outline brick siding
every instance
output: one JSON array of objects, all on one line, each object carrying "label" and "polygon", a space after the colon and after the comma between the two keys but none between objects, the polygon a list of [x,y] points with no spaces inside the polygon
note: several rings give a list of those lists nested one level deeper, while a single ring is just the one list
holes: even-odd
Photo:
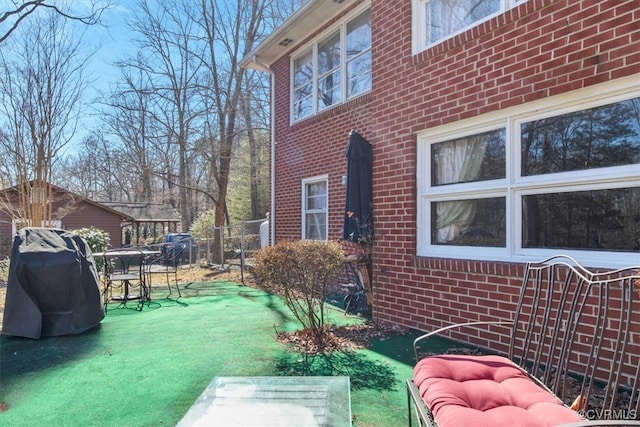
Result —
[{"label": "brick siding", "polygon": [[[424,330],[459,321],[510,319],[518,294],[524,265],[514,263],[416,257],[416,133],[426,129],[640,73],[640,2],[619,0],[530,0],[484,23],[416,55],[411,54],[411,1],[372,0],[373,91],[365,95],[290,126],[290,57],[283,57],[274,64],[275,80],[276,199],[275,214],[276,241],[301,238],[301,179],[329,174],[329,239],[341,238],[345,192],[341,179],[346,173],[345,150],[350,130],[355,129],[374,146],[374,209],[376,236],[373,273],[375,297],[374,315],[377,320]],[[456,335],[452,337],[504,351],[506,337],[498,333],[481,335]]]}]

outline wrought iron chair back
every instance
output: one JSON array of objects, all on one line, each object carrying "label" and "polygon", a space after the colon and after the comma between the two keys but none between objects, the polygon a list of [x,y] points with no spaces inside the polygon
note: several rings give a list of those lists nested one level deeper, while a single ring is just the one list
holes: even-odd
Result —
[{"label": "wrought iron chair back", "polygon": [[181,258],[186,248],[186,244],[176,244],[168,254],[162,254],[158,257],[152,260],[148,261],[145,270],[150,296],[152,283],[152,276],[155,275],[160,274],[165,276],[169,294],[167,298],[172,299],[173,292],[172,287],[172,283],[175,288],[178,297],[175,299],[179,304],[186,305],[177,299],[182,297],[182,296],[178,281],[178,277],[177,275]]},{"label": "wrought iron chair back", "polygon": [[[638,383],[640,376],[640,272],[637,267],[592,273],[568,257],[557,257],[538,263],[528,263],[514,320],[508,357],[537,378],[564,402],[578,398],[577,409],[586,410],[590,402],[596,401],[604,406],[592,410],[619,410],[634,411],[639,414]],[[580,384],[579,395],[574,397],[576,383]],[[626,403],[620,397],[629,395]]]},{"label": "wrought iron chair back", "polygon": [[[606,425],[640,425],[640,331],[640,267],[630,267],[622,269],[590,271],[569,256],[559,255],[540,262],[527,263],[518,300],[512,320],[480,321],[446,326],[417,338],[414,342],[414,351],[418,362],[420,349],[428,338],[453,329],[497,325],[503,338],[507,336],[509,340],[507,357],[527,372],[532,380],[588,419],[607,419]],[[421,424],[433,425],[437,424],[413,380],[407,380],[409,406],[413,403]]]}]

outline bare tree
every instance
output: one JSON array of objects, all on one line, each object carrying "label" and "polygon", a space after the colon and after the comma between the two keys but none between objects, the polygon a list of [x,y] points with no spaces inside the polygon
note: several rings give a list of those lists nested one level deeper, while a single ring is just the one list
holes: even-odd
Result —
[{"label": "bare tree", "polygon": [[81,96],[86,86],[82,71],[89,56],[83,56],[80,46],[82,37],[74,37],[73,29],[61,15],[54,12],[34,15],[32,21],[22,27],[25,31],[13,40],[6,42],[0,52],[0,125],[5,135],[0,141],[0,147],[5,158],[7,176],[3,177],[4,184],[14,184],[20,187],[20,208],[15,215],[37,226],[52,220],[51,204],[52,194],[48,185],[51,181],[55,162],[74,134],[81,106]]},{"label": "bare tree", "polygon": [[[250,192],[252,217],[261,217],[268,208],[268,161],[269,91],[268,76],[240,68],[239,61],[277,25],[283,21],[303,0],[200,1],[172,0],[162,3],[139,0],[134,20],[128,23],[139,49],[138,54],[119,62],[123,78],[106,102],[102,115],[111,138],[111,145],[108,150],[110,161],[129,158],[134,160],[129,168],[137,173],[123,182],[117,193],[157,201],[168,201],[179,207],[183,220],[183,230],[187,228],[201,209],[213,207],[218,227],[228,221],[227,202],[230,175],[243,173],[252,178]],[[148,167],[153,178],[149,176],[141,167]],[[246,169],[237,159],[247,160]],[[141,181],[151,182],[151,194],[148,185]],[[112,172],[119,168],[113,164]]]},{"label": "bare tree", "polygon": [[[209,76],[203,91],[208,118],[205,137],[210,143],[207,152],[203,153],[209,160],[209,171],[213,181],[211,188],[216,190],[217,194],[209,192],[209,196],[215,201],[214,214],[214,221],[216,228],[224,225],[227,212],[226,202],[233,149],[239,139],[239,116],[238,112],[246,70],[238,66],[239,62],[253,47],[262,28],[261,25],[266,2],[262,0],[227,2],[217,2],[213,0],[200,0],[200,17],[197,21],[201,26],[207,45],[206,57],[202,58]],[[221,243],[217,241],[213,243],[217,248]]]},{"label": "bare tree", "polygon": [[[249,181],[250,217],[253,220],[263,218],[268,209],[268,205],[262,202],[261,195],[265,193],[261,188],[261,183],[268,182],[268,165],[265,164],[265,157],[263,153],[269,154],[268,147],[269,140],[268,135],[268,125],[264,126],[255,126],[254,121],[259,122],[261,114],[255,114],[249,94],[252,93],[250,87],[256,88],[256,84],[251,86],[247,85],[244,94],[241,98],[240,103],[240,109],[243,118],[246,131],[248,146],[249,170],[248,169]],[[268,95],[264,98],[258,98],[254,101],[259,105],[259,101],[263,99],[268,99]],[[246,79],[248,84],[252,80]]]},{"label": "bare tree", "polygon": [[[166,1],[161,3],[145,0],[139,0],[139,12],[129,26],[137,35],[137,41],[143,55],[122,62],[121,66],[138,70],[145,74],[146,87],[137,89],[147,91],[151,105],[147,112],[164,130],[155,141],[155,146],[147,148],[166,153],[177,153],[176,162],[168,161],[155,167],[155,174],[164,178],[171,188],[175,186],[178,190],[178,207],[182,217],[182,227],[186,230],[196,214],[191,210],[194,184],[190,167],[190,159],[194,142],[198,138],[197,129],[197,120],[202,116],[202,109],[197,92],[201,86],[199,82],[202,64],[201,59],[203,46],[193,20],[188,18],[193,15],[191,1]],[[177,177],[173,171],[177,167]]]},{"label": "bare tree", "polygon": [[[248,142],[248,154],[249,168],[247,172],[250,182],[249,192],[251,219],[263,218],[269,207],[269,197],[270,123],[270,84],[268,74],[248,69],[244,79],[244,88],[240,100],[239,110],[242,116],[243,121],[242,125]],[[262,18],[261,26],[262,30],[256,34],[257,39],[254,43],[263,39],[271,30],[279,25],[307,0],[279,0],[266,3]]]},{"label": "bare tree", "polygon": [[[103,116],[106,127],[119,143],[113,146],[113,158],[118,160],[119,164],[112,167],[118,168],[127,179],[122,189],[128,195],[127,200],[132,201],[151,201],[155,191],[153,167],[160,158],[154,148],[154,140],[161,132],[158,128],[158,123],[153,117],[153,88],[149,81],[146,70],[128,66],[121,66],[122,80],[106,102],[106,107],[103,112]],[[139,56],[137,61],[142,61]]]},{"label": "bare tree", "polygon": [[97,132],[85,138],[81,141],[74,153],[63,158],[58,164],[61,175],[65,177],[64,188],[87,198],[97,200],[121,200],[112,192],[117,191],[117,187],[111,180],[117,174],[110,168],[115,163],[111,161],[110,143],[102,132]]},{"label": "bare tree", "polygon": [[88,25],[93,25],[99,23],[102,14],[110,5],[103,2],[92,2],[88,11],[86,14],[67,13],[66,9],[60,7],[53,1],[40,0],[24,1],[13,1],[5,0],[2,4],[2,11],[0,11],[0,28],[6,24],[5,30],[0,30],[0,43],[4,42],[19,26],[24,20],[35,12],[41,9],[46,9],[68,19],[75,20]]}]

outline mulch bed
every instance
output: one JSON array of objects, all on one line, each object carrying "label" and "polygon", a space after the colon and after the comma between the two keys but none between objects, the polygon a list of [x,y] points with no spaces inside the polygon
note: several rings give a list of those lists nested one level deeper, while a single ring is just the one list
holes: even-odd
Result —
[{"label": "mulch bed", "polygon": [[337,351],[367,348],[372,340],[383,338],[404,333],[402,329],[398,328],[381,326],[369,321],[362,324],[344,326],[326,325],[324,333],[321,340],[308,329],[305,329],[292,332],[280,332],[276,331],[276,337],[278,341],[292,348],[297,352],[303,354],[312,355]]}]

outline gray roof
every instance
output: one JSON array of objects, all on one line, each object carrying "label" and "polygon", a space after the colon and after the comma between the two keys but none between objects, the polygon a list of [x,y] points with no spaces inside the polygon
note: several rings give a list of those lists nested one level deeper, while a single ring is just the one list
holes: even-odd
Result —
[{"label": "gray roof", "polygon": [[176,209],[171,206],[166,204],[156,203],[124,202],[99,202],[99,203],[112,209],[133,217],[136,222],[165,222],[169,221],[174,222],[180,221],[180,215]]}]

